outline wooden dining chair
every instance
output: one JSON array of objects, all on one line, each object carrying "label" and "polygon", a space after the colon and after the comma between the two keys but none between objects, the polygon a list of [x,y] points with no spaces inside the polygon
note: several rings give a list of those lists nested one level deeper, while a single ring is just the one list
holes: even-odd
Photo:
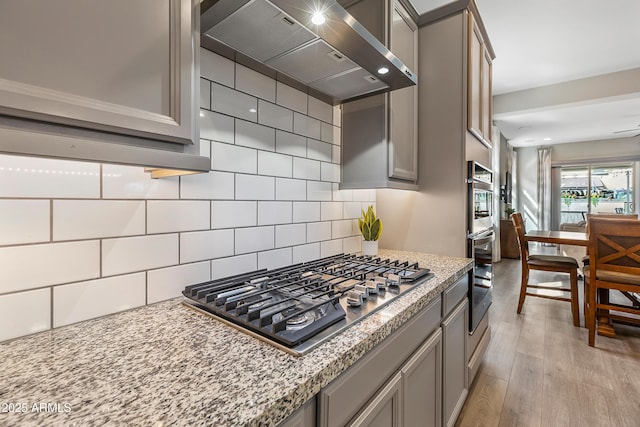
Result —
[{"label": "wooden dining chair", "polygon": [[[512,218],[515,227],[521,253],[522,277],[517,313],[520,315],[526,296],[538,297],[558,300],[570,302],[573,321],[574,326],[579,326],[578,281],[578,270],[579,266],[576,259],[569,257],[557,255],[531,255],[529,252],[528,241],[525,235],[524,224],[521,213],[513,213]],[[529,284],[529,274],[530,270],[535,270],[564,273],[569,274],[570,282],[570,288],[563,287],[559,288],[537,284]],[[529,288],[546,290],[561,291],[569,294],[569,297],[565,296],[558,296],[544,293],[530,292]]]},{"label": "wooden dining chair", "polygon": [[[589,346],[595,346],[596,325],[599,334],[611,336],[615,334],[611,326],[613,321],[640,326],[640,318],[627,315],[640,316],[640,301],[637,296],[640,291],[640,221],[632,219],[626,220],[594,217],[590,219],[589,250],[590,257],[589,268],[585,273],[585,281],[589,282],[586,321],[589,332]],[[630,304],[615,303],[609,302],[609,294],[610,290],[620,291],[626,296]]]},{"label": "wooden dining chair", "polygon": [[[589,236],[590,229],[589,222],[590,224],[590,219],[595,217],[618,220],[623,219],[638,219],[638,214],[609,214],[595,213],[593,214],[587,214],[586,225],[586,232]],[[584,279],[584,306],[585,320],[586,318],[589,290],[589,282]],[[589,268],[589,249],[587,246],[586,251],[586,255],[582,258],[583,268],[583,275]],[[614,334],[613,330],[603,325],[600,329],[600,335],[606,335],[613,336]],[[606,294],[603,298],[607,298]],[[586,320],[585,325],[586,327]]]}]

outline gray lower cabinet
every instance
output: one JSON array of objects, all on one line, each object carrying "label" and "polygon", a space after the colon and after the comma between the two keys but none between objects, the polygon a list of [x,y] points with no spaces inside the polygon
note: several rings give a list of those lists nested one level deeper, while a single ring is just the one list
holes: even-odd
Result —
[{"label": "gray lower cabinet", "polygon": [[312,399],[280,425],[286,427],[301,427],[376,426],[437,427],[454,425],[467,396],[468,384],[467,356],[468,324],[468,302],[465,291],[469,277],[465,275],[436,298],[424,309],[323,389]]},{"label": "gray lower cabinet", "polygon": [[401,406],[402,398],[401,396],[403,379],[401,373],[396,373],[384,387],[362,411],[358,417],[348,426],[352,427],[398,427],[402,425],[402,419]]},{"label": "gray lower cabinet", "polygon": [[467,346],[468,338],[468,301],[465,297],[457,306],[442,322],[443,348],[443,424],[448,427],[454,425],[468,394]]},{"label": "gray lower cabinet", "polygon": [[442,334],[439,328],[416,352],[401,370],[402,376],[402,406],[403,426],[437,427],[441,425],[442,385]]}]

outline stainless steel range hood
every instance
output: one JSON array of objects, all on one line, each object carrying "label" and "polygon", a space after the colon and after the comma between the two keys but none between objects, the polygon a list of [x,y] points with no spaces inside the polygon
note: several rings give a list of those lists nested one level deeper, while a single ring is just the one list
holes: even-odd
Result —
[{"label": "stainless steel range hood", "polygon": [[[201,5],[201,19],[202,45],[215,51],[231,48],[234,55],[238,53],[270,68],[326,96],[325,99],[335,104],[360,97],[402,88],[416,84],[418,78],[402,62],[334,0],[205,0]],[[315,12],[320,12],[326,21],[319,25],[312,23],[311,18]],[[380,69],[387,69],[386,74],[379,73]]]}]

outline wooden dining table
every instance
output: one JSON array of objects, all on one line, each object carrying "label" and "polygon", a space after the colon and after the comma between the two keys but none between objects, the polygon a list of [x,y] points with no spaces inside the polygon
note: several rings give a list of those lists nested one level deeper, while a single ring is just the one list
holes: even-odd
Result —
[{"label": "wooden dining table", "polygon": [[560,231],[550,230],[552,231],[544,230],[530,230],[525,234],[525,238],[529,241],[533,241],[547,243],[582,246],[588,246],[589,240],[586,232]]}]

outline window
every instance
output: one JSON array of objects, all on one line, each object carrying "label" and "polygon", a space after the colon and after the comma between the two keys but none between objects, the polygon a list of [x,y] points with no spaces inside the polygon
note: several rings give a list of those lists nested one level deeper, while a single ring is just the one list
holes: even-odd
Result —
[{"label": "window", "polygon": [[576,223],[585,219],[587,213],[634,213],[634,205],[633,187],[634,179],[634,168],[632,163],[617,163],[604,165],[596,164],[577,166],[562,166],[559,173],[560,185],[554,185],[555,210],[559,212],[560,223]]}]

